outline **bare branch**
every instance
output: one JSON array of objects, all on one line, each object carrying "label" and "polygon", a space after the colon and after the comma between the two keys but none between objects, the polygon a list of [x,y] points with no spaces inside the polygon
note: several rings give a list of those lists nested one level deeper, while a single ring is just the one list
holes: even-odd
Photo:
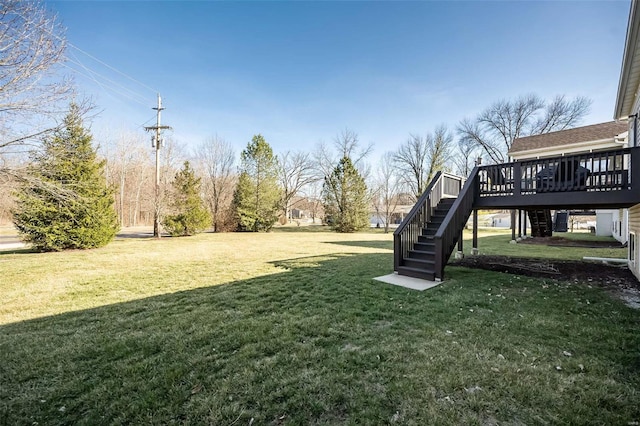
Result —
[{"label": "bare branch", "polygon": [[279,182],[283,191],[282,200],[282,207],[285,219],[288,219],[293,198],[300,192],[302,188],[318,180],[313,161],[309,153],[288,151],[277,157]]},{"label": "bare branch", "polygon": [[230,216],[228,211],[232,202],[233,192],[236,184],[237,178],[235,171],[235,165],[236,155],[232,145],[217,135],[208,139],[198,147],[196,154],[196,160],[203,176],[203,187],[212,217],[213,221],[214,231],[218,232],[226,227],[227,218]]},{"label": "bare branch", "polygon": [[417,200],[437,171],[446,169],[451,157],[451,148],[453,141],[453,136],[445,125],[440,125],[435,129],[434,133],[429,133],[424,137],[413,135],[400,147],[393,157],[395,166],[400,176],[401,182],[407,186]]},{"label": "bare branch", "polygon": [[457,127],[458,136],[467,143],[473,143],[488,155],[490,162],[497,163],[505,162],[507,158],[507,153],[515,139],[526,136],[560,130],[576,126],[588,112],[591,101],[584,97],[578,97],[571,101],[567,101],[564,95],[557,96],[549,104],[533,93],[518,97],[514,100],[502,100],[494,103],[482,112],[473,120],[465,119],[461,121]]},{"label": "bare branch", "polygon": [[57,65],[63,63],[66,44],[63,29],[55,16],[48,13],[40,1],[4,0],[0,9],[0,129],[0,147],[23,143],[33,135],[37,136],[49,130],[51,126],[42,127],[42,120],[65,112],[71,88],[70,81],[61,81],[56,75]]}]

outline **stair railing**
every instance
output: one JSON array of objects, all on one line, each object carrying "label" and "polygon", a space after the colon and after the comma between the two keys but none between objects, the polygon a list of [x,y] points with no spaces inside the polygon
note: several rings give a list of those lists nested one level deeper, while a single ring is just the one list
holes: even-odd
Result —
[{"label": "stair railing", "polygon": [[435,278],[441,280],[444,278],[444,268],[464,228],[473,209],[474,202],[479,189],[478,168],[474,168],[460,192],[456,200],[448,212],[434,237],[435,243]]},{"label": "stair railing", "polygon": [[434,211],[441,199],[447,197],[456,197],[461,190],[464,179],[460,177],[439,171],[429,184],[412,209],[394,232],[394,270],[397,271],[403,259],[407,257],[409,252],[414,246],[422,232],[422,228],[429,222]]},{"label": "stair railing", "polygon": [[424,224],[428,222],[433,214],[433,210],[442,197],[442,185],[439,181],[443,173],[439,171],[429,184],[414,206],[394,232],[394,269],[396,272],[401,264],[403,258],[407,257],[409,250],[411,250],[421,234]]}]

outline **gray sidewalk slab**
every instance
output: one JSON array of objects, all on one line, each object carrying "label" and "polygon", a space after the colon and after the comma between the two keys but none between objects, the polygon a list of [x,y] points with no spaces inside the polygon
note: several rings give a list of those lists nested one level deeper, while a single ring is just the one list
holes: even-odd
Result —
[{"label": "gray sidewalk slab", "polygon": [[419,291],[423,291],[434,287],[440,284],[440,281],[431,281],[410,277],[400,275],[393,273],[388,275],[372,278],[375,280],[386,283],[411,289]]}]

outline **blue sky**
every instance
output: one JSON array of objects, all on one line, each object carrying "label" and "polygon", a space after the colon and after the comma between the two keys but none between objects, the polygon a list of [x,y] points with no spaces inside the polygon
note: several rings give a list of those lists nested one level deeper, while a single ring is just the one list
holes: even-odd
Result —
[{"label": "blue sky", "polygon": [[135,129],[154,116],[155,91],[161,92],[164,105],[163,120],[174,127],[173,138],[188,148],[217,133],[241,151],[254,134],[261,133],[277,152],[313,149],[319,141],[329,142],[345,127],[358,133],[363,143],[375,143],[376,154],[395,149],[412,133],[427,133],[443,122],[453,128],[463,117],[472,117],[494,101],[533,92],[548,98],[558,94],[590,96],[594,103],[584,125],[612,120],[629,10],[628,1],[586,2],[354,2],[130,2],[48,1],[46,5],[58,14],[66,28],[69,42],[145,85],[133,82],[75,49],[69,49],[72,67],[88,73],[81,65],[135,91],[135,100],[103,87],[79,73],[76,78],[82,92],[92,96],[102,113],[94,122],[95,131],[104,135],[107,129]]}]

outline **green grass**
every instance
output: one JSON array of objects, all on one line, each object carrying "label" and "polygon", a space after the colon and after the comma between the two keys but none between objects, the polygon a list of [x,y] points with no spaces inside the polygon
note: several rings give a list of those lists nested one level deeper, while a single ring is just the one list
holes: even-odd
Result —
[{"label": "green grass", "polygon": [[[519,256],[541,258],[550,258],[570,260],[581,260],[586,256],[592,257],[623,258],[627,258],[627,248],[606,248],[572,247],[538,245],[518,243],[519,244],[510,244],[511,236],[511,231],[507,230],[500,232],[492,232],[488,231],[479,233],[478,242],[479,254],[494,255]],[[572,240],[591,241],[609,241],[617,245],[617,241],[611,237],[603,237],[597,236],[587,233],[554,233],[554,235]],[[464,236],[464,254],[469,253],[472,247],[472,235],[470,231],[465,231]]]},{"label": "green grass", "polygon": [[[122,239],[100,250],[42,254],[24,253],[0,254],[2,304],[0,320],[0,424],[280,424],[624,424],[640,420],[640,315],[600,289],[462,268],[447,268],[447,282],[427,292],[416,292],[372,281],[372,277],[389,273],[392,268],[392,236],[378,233],[342,235],[324,232],[275,232],[267,234],[209,234],[183,239]],[[480,238],[480,247],[528,250],[537,246],[511,245],[494,235]]]}]

